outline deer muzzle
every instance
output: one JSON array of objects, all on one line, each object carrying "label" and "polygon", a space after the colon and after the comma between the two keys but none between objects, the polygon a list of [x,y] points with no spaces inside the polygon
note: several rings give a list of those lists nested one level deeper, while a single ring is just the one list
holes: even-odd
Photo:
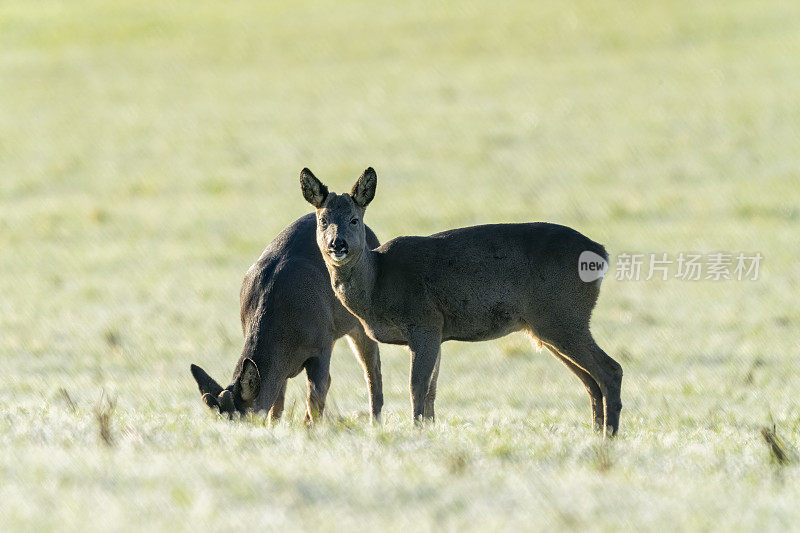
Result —
[{"label": "deer muzzle", "polygon": [[328,251],[329,256],[336,262],[341,262],[347,257],[348,253],[348,246],[345,240],[340,238],[336,238],[329,244]]}]

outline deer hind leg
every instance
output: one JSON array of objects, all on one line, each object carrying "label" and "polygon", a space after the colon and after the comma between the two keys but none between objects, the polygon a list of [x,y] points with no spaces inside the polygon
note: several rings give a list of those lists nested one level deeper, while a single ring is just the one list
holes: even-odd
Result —
[{"label": "deer hind leg", "polygon": [[575,364],[568,358],[559,352],[552,346],[545,344],[546,348],[573,373],[581,380],[589,396],[593,423],[593,427],[595,431],[602,431],[604,424],[603,395],[599,386],[593,377],[587,372]]},{"label": "deer hind leg", "polygon": [[610,376],[611,382],[611,386],[608,394],[604,394],[604,405],[606,412],[606,426],[611,428],[611,436],[615,435],[618,431],[620,415],[622,410],[621,393],[621,389],[623,374],[623,370],[620,364],[603,351],[590,336],[589,348],[599,362],[605,366],[607,372]]},{"label": "deer hind leg", "polygon": [[327,393],[331,383],[331,379],[329,370],[332,346],[325,349],[319,356],[309,359],[305,365],[307,377],[307,406],[304,420],[306,424],[310,424],[315,423],[321,420],[323,415]]},{"label": "deer hind leg", "polygon": [[436,361],[425,398],[423,413],[424,418],[433,420],[435,417],[434,405],[436,396],[437,384],[441,359],[441,352]]},{"label": "deer hind leg", "polygon": [[365,379],[367,383],[369,395],[371,418],[376,421],[379,419],[383,404],[382,381],[380,355],[378,344],[367,336],[363,328],[359,325],[347,334],[352,349],[361,363],[364,370]]},{"label": "deer hind leg", "polygon": [[277,421],[281,418],[284,408],[285,395],[287,383],[287,380],[284,380],[277,397],[269,412],[269,418],[270,422]]},{"label": "deer hind leg", "polygon": [[618,432],[620,412],[622,407],[621,396],[622,369],[620,365],[605,353],[596,343],[587,329],[580,333],[559,335],[554,337],[544,337],[542,341],[553,347],[570,362],[590,375],[596,382],[602,394],[603,402],[603,433],[613,436]]},{"label": "deer hind leg", "polygon": [[434,370],[440,354],[441,336],[440,332],[415,332],[409,339],[409,347],[411,351],[411,370],[410,383],[412,407],[415,424],[419,425],[423,418],[428,418],[425,413],[425,405]]}]

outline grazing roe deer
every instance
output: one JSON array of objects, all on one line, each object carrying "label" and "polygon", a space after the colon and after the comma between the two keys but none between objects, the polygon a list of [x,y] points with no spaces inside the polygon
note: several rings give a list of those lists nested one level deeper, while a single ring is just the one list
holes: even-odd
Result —
[{"label": "grazing roe deer", "polygon": [[[336,340],[347,334],[354,352],[363,366],[370,396],[370,411],[373,418],[379,417],[383,403],[381,370],[378,345],[366,335],[359,321],[343,307],[332,291],[329,276],[315,241],[316,220],[313,214],[307,214],[291,224],[268,245],[259,259],[247,272],[240,293],[242,326],[245,342],[242,354],[236,366],[231,385],[224,389],[201,368],[192,363],[191,370],[206,404],[232,416],[234,412],[269,411],[271,421],[281,417],[287,380],[306,369],[308,389],[305,419],[308,424],[322,416],[326,397],[331,381],[329,370],[332,349]],[[367,246],[376,247],[380,243],[370,228],[364,228],[362,234]]]},{"label": "grazing roe deer", "polygon": [[579,255],[588,250],[608,260],[604,247],[568,227],[548,223],[496,224],[455,229],[426,237],[398,237],[375,249],[369,244],[363,219],[366,208],[375,196],[377,178],[373,168],[367,168],[347,195],[332,193],[306,168],[300,174],[303,197],[316,208],[317,242],[327,266],[335,294],[350,311],[359,318],[369,336],[380,342],[409,346],[411,353],[410,388],[414,419],[433,418],[441,343],[446,340],[479,341],[498,338],[519,330],[527,331],[580,378],[590,396],[594,428],[616,434],[621,408],[622,368],[596,344],[589,330],[590,315],[598,297],[601,280],[585,283],[579,278]]}]

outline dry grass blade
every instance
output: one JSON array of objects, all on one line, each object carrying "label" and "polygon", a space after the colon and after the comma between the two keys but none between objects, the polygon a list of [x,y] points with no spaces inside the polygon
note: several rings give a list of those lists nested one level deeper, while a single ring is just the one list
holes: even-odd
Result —
[{"label": "dry grass blade", "polygon": [[752,385],[755,380],[755,374],[756,370],[760,368],[766,366],[763,360],[757,357],[756,357],[751,364],[749,369],[743,380],[744,384],[748,385]]},{"label": "dry grass blade", "polygon": [[116,406],[116,401],[106,396],[104,391],[99,401],[94,410],[95,418],[98,424],[101,441],[106,445],[110,447],[114,445],[113,436],[111,430],[111,419]]},{"label": "dry grass blade", "polygon": [[448,454],[445,458],[445,464],[449,473],[453,475],[459,475],[464,474],[470,463],[470,457],[468,452],[464,450],[458,450]]},{"label": "dry grass blade", "polygon": [[108,346],[115,350],[122,350],[122,338],[120,333],[117,329],[110,328],[105,331],[103,336],[104,340]]},{"label": "dry grass blade", "polygon": [[592,451],[595,466],[600,473],[607,473],[611,469],[614,463],[608,440],[604,440],[594,446]]},{"label": "dry grass blade", "polygon": [[75,403],[66,389],[62,387],[58,389],[58,393],[62,398],[73,413],[77,413],[77,407]]},{"label": "dry grass blade", "polygon": [[789,448],[787,444],[777,435],[775,425],[771,427],[766,427],[762,428],[761,433],[770,450],[770,455],[772,459],[780,465],[787,465],[796,461],[797,459],[797,454]]}]

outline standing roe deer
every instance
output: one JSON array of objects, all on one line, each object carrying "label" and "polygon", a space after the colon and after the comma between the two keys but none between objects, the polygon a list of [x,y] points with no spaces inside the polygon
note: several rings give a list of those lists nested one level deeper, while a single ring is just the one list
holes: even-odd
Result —
[{"label": "standing roe deer", "polygon": [[361,322],[370,337],[380,342],[409,346],[411,353],[410,388],[414,419],[433,418],[441,343],[446,340],[479,341],[498,338],[519,330],[527,331],[581,379],[590,397],[594,428],[616,434],[620,417],[622,368],[594,342],[589,327],[590,315],[598,297],[601,280],[585,283],[579,277],[579,254],[588,250],[608,260],[604,247],[568,227],[548,223],[498,224],[455,229],[426,237],[398,237],[373,250],[367,241],[363,216],[375,193],[377,178],[373,168],[367,168],[348,194],[333,194],[307,169],[302,170],[300,178],[303,195],[317,210],[317,242],[327,266],[335,294]]},{"label": "standing roe deer", "polygon": [[[243,413],[249,410],[268,411],[271,419],[279,419],[282,413],[287,379],[296,376],[305,368],[308,382],[308,393],[305,419],[308,424],[321,417],[331,380],[329,370],[332,348],[338,338],[347,335],[354,351],[364,369],[369,392],[371,417],[378,418],[383,404],[382,383],[378,345],[366,335],[358,320],[343,307],[331,289],[330,280],[314,238],[316,222],[313,214],[307,214],[291,224],[268,245],[259,259],[247,272],[240,293],[242,326],[245,342],[242,354],[236,366],[231,385],[224,389],[200,367],[192,364],[191,370],[206,404],[231,416],[235,412]],[[362,236],[369,247],[377,247],[380,243],[370,228],[362,228]]]}]

